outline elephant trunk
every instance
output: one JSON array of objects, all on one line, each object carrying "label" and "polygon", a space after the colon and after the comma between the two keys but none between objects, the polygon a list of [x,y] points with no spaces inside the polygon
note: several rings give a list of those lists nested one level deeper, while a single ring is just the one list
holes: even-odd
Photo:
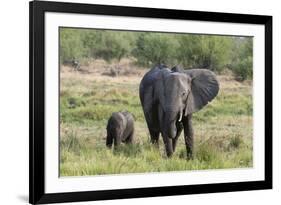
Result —
[{"label": "elephant trunk", "polygon": [[164,127],[164,133],[167,137],[171,138],[175,138],[176,136],[177,131],[176,124],[178,113],[176,112],[167,112],[166,114],[165,112],[165,117],[164,122],[165,120]]}]

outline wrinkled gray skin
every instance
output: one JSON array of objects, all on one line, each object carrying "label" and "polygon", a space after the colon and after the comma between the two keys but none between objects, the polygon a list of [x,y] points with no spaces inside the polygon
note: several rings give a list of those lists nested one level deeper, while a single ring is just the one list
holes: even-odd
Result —
[{"label": "wrinkled gray skin", "polygon": [[139,94],[145,117],[151,137],[151,142],[158,146],[159,134],[161,133],[165,147],[167,156],[170,157],[175,150],[178,138],[183,129],[187,154],[187,158],[192,158],[193,150],[193,142],[192,113],[193,113],[201,109],[216,96],[219,90],[219,85],[214,73],[205,69],[194,69],[186,70],[176,67],[170,69],[163,65],[158,65],[145,74],[140,84]]},{"label": "wrinkled gray skin", "polygon": [[122,142],[128,144],[132,143],[133,142],[134,134],[134,119],[131,113],[130,113],[126,111],[121,111],[123,112],[116,112],[112,113],[112,114],[108,121],[107,128],[106,146],[110,148],[111,148],[113,143],[114,143],[114,147],[118,147],[121,143]]}]

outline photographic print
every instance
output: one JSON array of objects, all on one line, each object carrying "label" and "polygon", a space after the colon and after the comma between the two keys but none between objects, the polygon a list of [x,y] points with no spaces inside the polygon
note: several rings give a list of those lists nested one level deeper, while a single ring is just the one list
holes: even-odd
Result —
[{"label": "photographic print", "polygon": [[37,1],[32,1],[30,5],[30,122],[29,199],[32,204],[117,199],[207,193],[267,189],[272,188],[272,16],[267,16],[163,9]]},{"label": "photographic print", "polygon": [[253,38],[249,36],[231,36],[200,34],[123,31],[85,28],[73,28],[61,27],[59,31],[60,79],[60,176],[78,176],[116,174],[220,169],[247,168],[253,167],[253,103],[252,98],[253,48]]}]

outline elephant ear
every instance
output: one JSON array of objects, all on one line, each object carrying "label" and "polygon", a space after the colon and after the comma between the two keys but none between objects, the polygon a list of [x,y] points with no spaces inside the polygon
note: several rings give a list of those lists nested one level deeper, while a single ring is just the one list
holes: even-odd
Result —
[{"label": "elephant ear", "polygon": [[203,69],[189,69],[191,70],[186,70],[185,73],[191,77],[191,91],[188,97],[187,103],[185,111],[185,115],[187,115],[195,112],[200,110],[201,109],[213,99],[215,98],[218,93],[219,89],[219,84],[217,79],[214,73],[209,70]]}]

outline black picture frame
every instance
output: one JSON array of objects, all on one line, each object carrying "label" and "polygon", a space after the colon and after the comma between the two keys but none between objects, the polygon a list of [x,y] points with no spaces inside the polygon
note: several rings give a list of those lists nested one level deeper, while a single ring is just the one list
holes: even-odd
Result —
[{"label": "black picture frame", "polygon": [[[30,91],[30,100],[29,117],[30,126],[29,130],[30,134],[29,152],[30,150],[29,165],[29,202],[35,204],[82,201],[115,199],[177,195],[205,193],[224,192],[249,190],[272,189],[272,17],[259,15],[237,14],[193,11],[130,7],[71,3],[34,1],[29,3],[30,20],[29,18],[30,54],[29,58],[30,64]],[[142,17],[169,19],[194,20],[200,21],[257,24],[265,26],[265,120],[265,180],[261,181],[255,181],[228,183],[188,185],[160,187],[97,191],[86,191],[66,193],[45,193],[45,166],[44,153],[45,149],[44,145],[45,129],[45,73],[44,68],[45,62],[44,55],[44,37],[45,27],[44,16],[45,12],[75,13],[119,16]]]}]

